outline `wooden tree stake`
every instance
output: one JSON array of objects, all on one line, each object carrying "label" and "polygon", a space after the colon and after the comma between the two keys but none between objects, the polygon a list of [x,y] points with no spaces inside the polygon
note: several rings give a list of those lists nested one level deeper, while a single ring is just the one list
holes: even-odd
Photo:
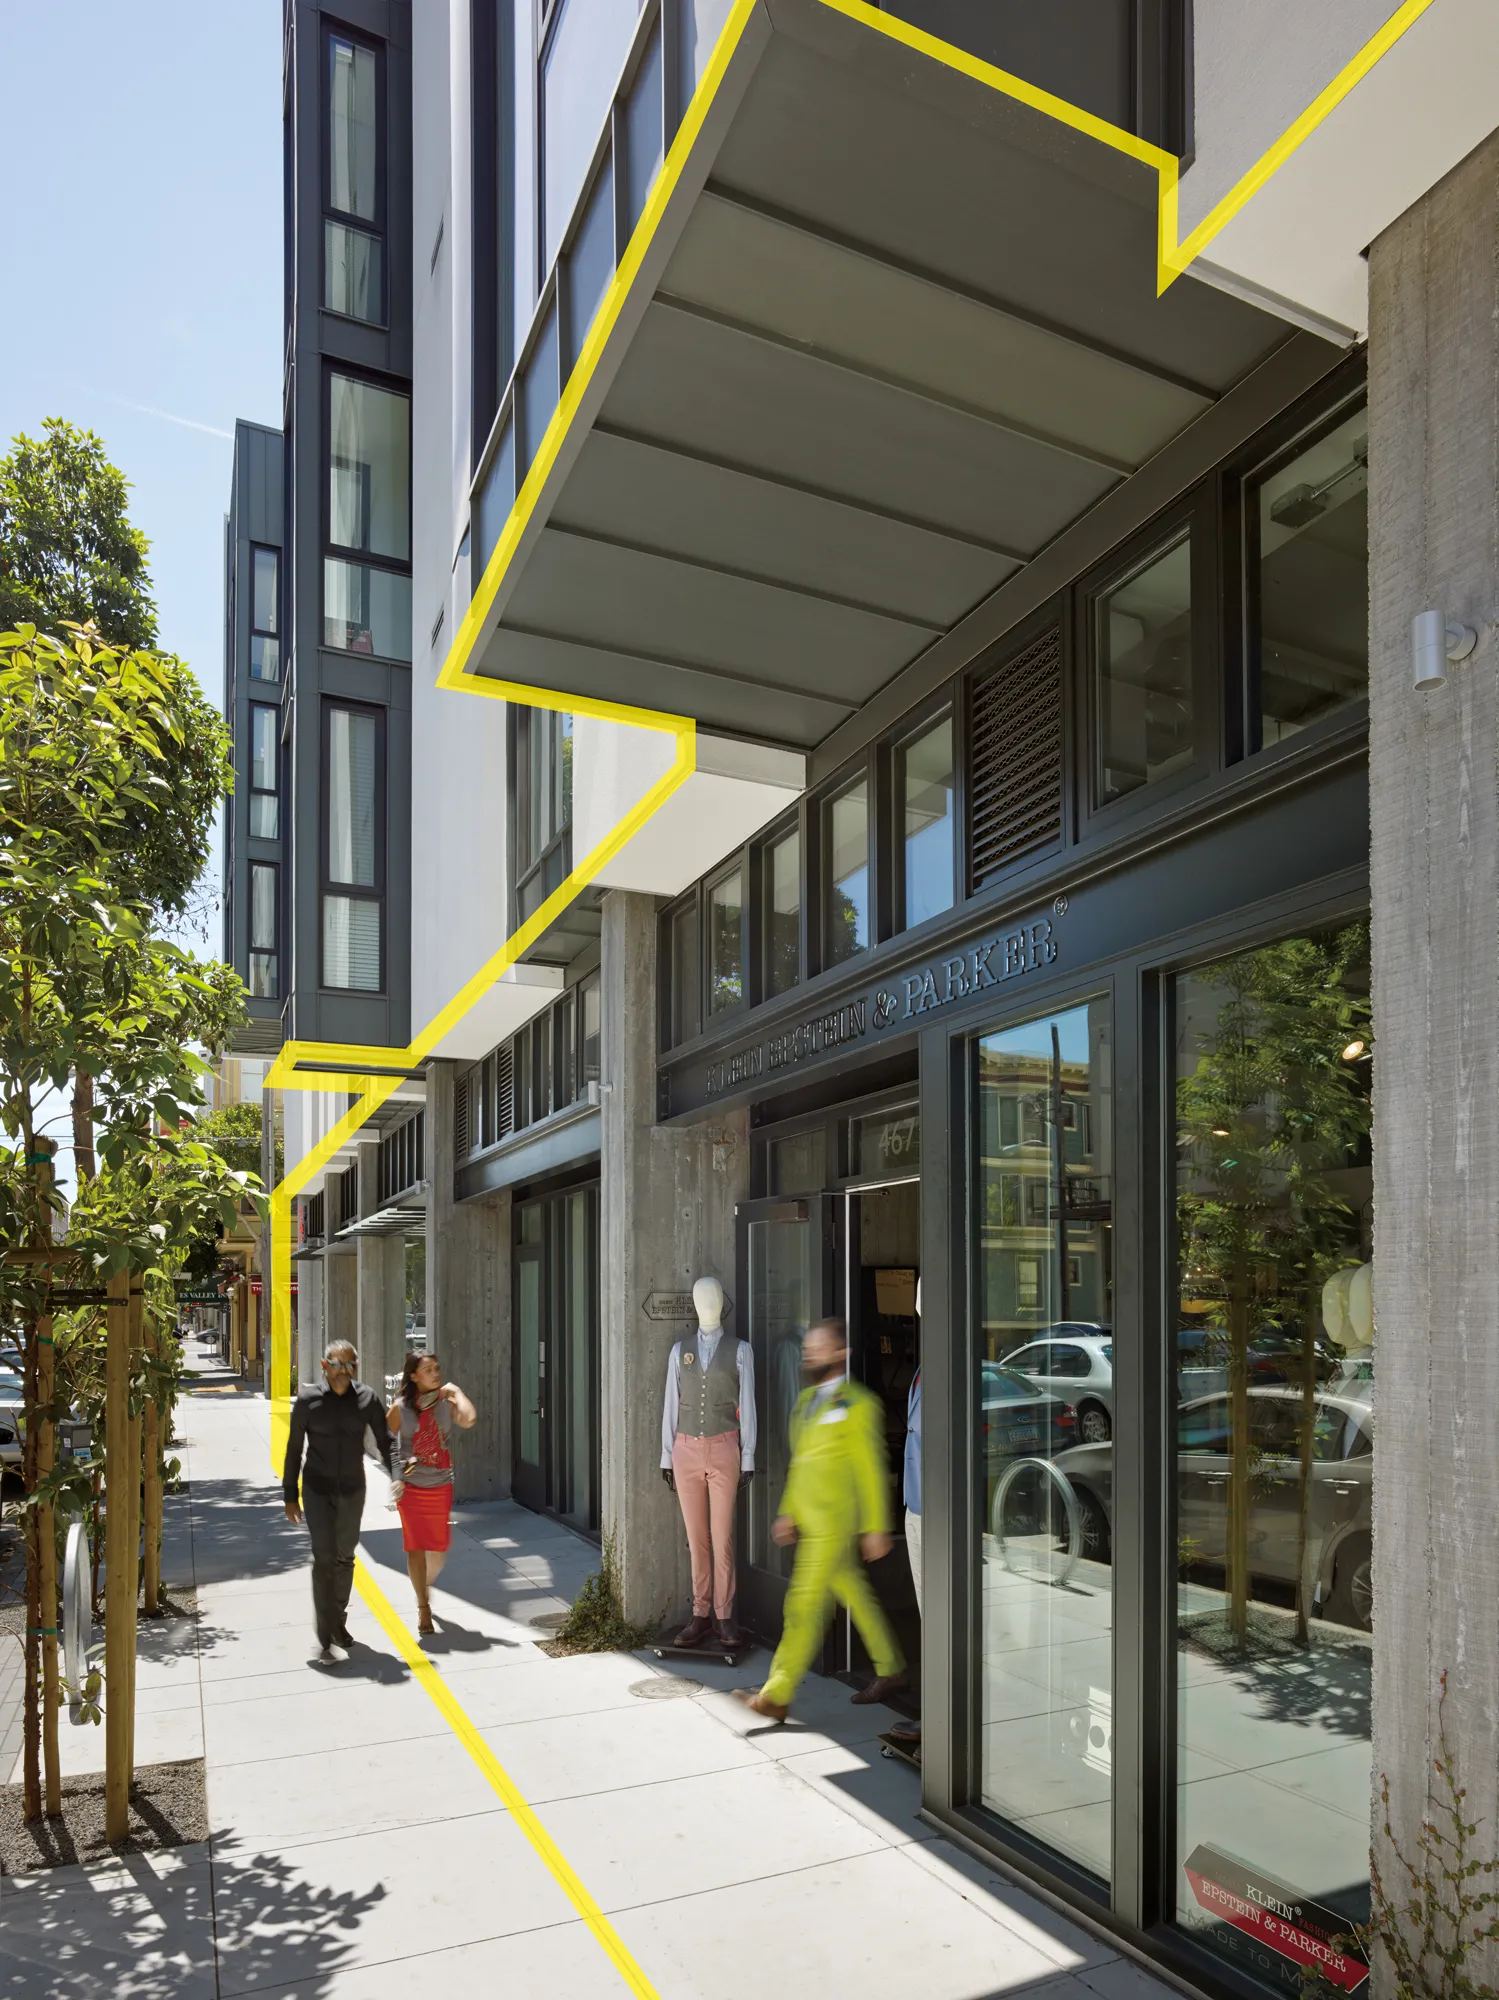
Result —
[{"label": "wooden tree stake", "polygon": [[[161,1411],[153,1393],[144,1405],[144,1609],[147,1615],[156,1616],[160,1610],[163,1513]],[[147,1316],[144,1343],[154,1358],[160,1355],[160,1340],[154,1316]]]},{"label": "wooden tree stake", "polygon": [[105,1622],[106,1840],[112,1844],[124,1839],[128,1830],[130,1776],[133,1633],[129,1616],[134,1597],[135,1559],[130,1545],[129,1374],[130,1275],[123,1271],[110,1279],[107,1312],[105,1451],[106,1477],[105,1575]]}]

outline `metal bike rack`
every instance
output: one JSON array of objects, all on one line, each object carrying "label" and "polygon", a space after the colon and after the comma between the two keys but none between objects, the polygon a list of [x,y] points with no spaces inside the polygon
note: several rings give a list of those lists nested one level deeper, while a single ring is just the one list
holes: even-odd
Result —
[{"label": "metal bike rack", "polygon": [[1055,1586],[1064,1584],[1070,1577],[1081,1555],[1082,1543],[1082,1516],[1075,1489],[1065,1473],[1051,1459],[1028,1457],[1013,1461],[1001,1476],[996,1486],[991,1509],[991,1532],[1006,1568],[1017,1574],[1011,1562],[1004,1532],[1004,1503],[1011,1487],[1020,1474],[1027,1470],[1038,1470],[1054,1483],[1061,1497],[1067,1520],[1067,1553],[1064,1567],[1059,1575],[1047,1580]]},{"label": "metal bike rack", "polygon": [[92,1613],[89,1547],[86,1529],[82,1520],[74,1520],[68,1528],[63,1569],[63,1636],[64,1672],[70,1689],[69,1708],[74,1712],[88,1673],[87,1651],[92,1631]]}]

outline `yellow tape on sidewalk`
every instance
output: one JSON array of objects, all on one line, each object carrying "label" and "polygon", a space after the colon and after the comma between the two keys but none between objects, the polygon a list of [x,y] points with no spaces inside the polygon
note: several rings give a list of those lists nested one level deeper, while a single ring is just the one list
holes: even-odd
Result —
[{"label": "yellow tape on sidewalk", "polygon": [[660,2000],[659,1994],[588,1891],[445,1682],[434,1661],[424,1654],[361,1558],[356,1563],[355,1582],[361,1598],[499,1798],[509,1810],[530,1845],[585,1923],[631,1992],[643,2000]]}]

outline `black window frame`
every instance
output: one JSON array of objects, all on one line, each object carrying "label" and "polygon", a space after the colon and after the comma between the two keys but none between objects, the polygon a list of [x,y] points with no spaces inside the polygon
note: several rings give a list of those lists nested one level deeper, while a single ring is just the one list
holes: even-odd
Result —
[{"label": "black window frame", "polygon": [[[282,711],[280,704],[252,700],[248,702],[249,734],[249,754],[246,760],[249,804],[248,834],[251,839],[280,842],[281,824],[279,808],[281,796],[280,776]],[[267,717],[271,736],[271,771],[274,782],[271,788],[255,784],[256,760],[256,729],[257,717]],[[256,800],[268,797],[276,802],[275,822],[276,832],[269,835],[256,832],[253,825]]]},{"label": "black window frame", "polygon": [[[570,793],[566,821],[561,820],[560,756],[561,720],[576,721],[572,711],[516,703],[510,704],[507,734],[507,759],[510,773],[508,827],[512,879],[511,904],[516,925],[524,920],[566,881],[573,868],[572,818],[573,802]],[[545,718],[551,737],[551,755],[548,760],[549,783],[555,788],[558,823],[537,854],[530,853],[531,785],[531,738],[539,718]],[[528,911],[525,901],[539,883],[541,893]],[[554,716],[559,726],[551,728]]]},{"label": "black window frame", "polygon": [[[815,910],[816,973],[831,972],[866,959],[890,935],[888,906],[889,814],[881,805],[888,794],[889,744],[876,744],[854,764],[848,765],[815,795],[807,818],[816,831],[816,855],[803,856]],[[832,887],[829,826],[833,806],[861,783],[865,786],[868,887],[868,939],[864,947],[836,961],[829,952]]]},{"label": "black window frame", "polygon": [[[964,831],[966,823],[966,799],[965,688],[956,685],[903,719],[899,729],[888,737],[886,796],[882,814],[889,822],[888,902],[890,914],[888,936],[893,937],[943,923],[968,895]],[[903,782],[906,755],[910,747],[944,719],[950,724],[952,745],[953,832],[952,895],[945,909],[918,923],[909,922],[906,902],[905,836]]]},{"label": "black window frame", "polygon": [[[280,999],[281,917],[281,870],[277,861],[252,858],[248,863],[246,886],[246,985],[251,988],[251,997],[272,1000]],[[255,912],[255,873],[257,869],[267,871],[272,879],[272,913],[271,930],[272,942],[269,948],[256,944],[254,928]],[[269,958],[271,962],[269,992],[255,995],[250,977],[256,958]]]},{"label": "black window frame", "polygon": [[[325,695],[321,703],[319,731],[319,888],[317,918],[319,991],[372,999],[386,994],[388,982],[387,835],[388,787],[388,718],[385,706]],[[330,874],[330,792],[331,718],[335,710],[370,716],[376,720],[375,787],[375,887],[334,881]],[[329,985],[324,962],[324,903],[330,895],[377,903],[380,913],[379,984],[373,989]]]},{"label": "black window frame", "polygon": [[[247,682],[263,687],[280,687],[283,683],[281,642],[282,630],[285,622],[281,588],[282,564],[282,550],[275,545],[251,541],[249,553],[249,616],[248,625],[250,645],[246,676]],[[275,579],[273,591],[275,628],[270,631],[256,623],[256,560],[261,555],[269,556],[275,567]],[[277,672],[273,678],[255,674],[253,663],[255,639],[269,640],[276,646]]]},{"label": "black window frame", "polygon": [[[390,265],[387,55],[384,42],[334,21],[325,21],[322,39],[320,116],[321,224],[319,235],[319,309],[351,325],[370,325],[386,331],[390,325]],[[334,206],[332,194],[332,161],[331,90],[333,71],[333,45],[339,40],[372,54],[375,60],[376,152],[375,219],[366,219]],[[327,229],[328,222],[377,238],[381,251],[380,319],[374,322],[341,312],[328,304]]]},{"label": "black window frame", "polygon": [[[743,1013],[750,1004],[750,873],[748,849],[742,846],[720,862],[702,882],[700,922],[700,943],[704,964],[704,1007],[702,1017],[704,1024],[721,1022]],[[739,934],[739,960],[740,998],[730,1005],[715,1009],[713,1003],[712,929],[711,920],[713,891],[736,874],[739,878],[740,890]]]},{"label": "black window frame", "polygon": [[[367,653],[332,645],[327,641],[326,564],[331,559],[356,567],[378,569],[412,583],[411,551],[414,547],[412,389],[410,381],[380,373],[332,356],[324,356],[321,385],[320,530],[321,553],[318,581],[318,635],[320,648],[341,659],[377,662],[411,669],[415,651],[414,628],[408,639],[409,650],[406,659],[373,649]],[[332,496],[332,456],[331,415],[332,383],[335,376],[403,398],[407,408],[408,435],[407,462],[407,509],[408,555],[405,561],[333,542],[331,530]]]},{"label": "black window frame", "polygon": [[[748,969],[749,1004],[753,1006],[788,994],[806,981],[807,975],[809,915],[807,887],[807,838],[804,814],[799,805],[756,838],[749,848],[749,896],[751,957]],[[769,861],[773,852],[788,840],[797,841],[798,935],[796,971],[790,983],[773,993],[770,988],[770,900],[775,878]]]}]

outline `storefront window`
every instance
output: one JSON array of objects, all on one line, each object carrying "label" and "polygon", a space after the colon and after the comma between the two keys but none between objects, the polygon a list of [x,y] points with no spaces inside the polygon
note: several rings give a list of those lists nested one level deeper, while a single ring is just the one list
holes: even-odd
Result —
[{"label": "storefront window", "polygon": [[1251,747],[1268,747],[1367,695],[1368,555],[1368,415],[1362,409],[1255,483],[1248,516],[1255,541],[1251,556],[1251,720],[1258,730]]},{"label": "storefront window", "polygon": [[904,922],[908,928],[949,909],[954,901],[954,764],[952,720],[950,714],[902,747],[898,758],[903,858]]},{"label": "storefront window", "polygon": [[671,972],[669,1040],[675,1047],[696,1036],[701,1031],[701,1017],[698,908],[695,897],[690,899],[669,919]]},{"label": "storefront window", "polygon": [[1369,1915],[1371,1507],[1374,1448],[1368,928],[1364,922],[1239,954],[1178,979],[1175,992],[1177,1245],[1176,1637],[1179,1695],[1177,1920],[1240,1966],[1294,1994],[1306,1969]]},{"label": "storefront window", "polygon": [[887,1178],[919,1173],[921,1157],[921,1130],[916,1104],[907,1104],[849,1122],[849,1169],[851,1174],[867,1178]]},{"label": "storefront window", "polygon": [[826,916],[825,961],[829,966],[842,963],[867,949],[871,942],[869,883],[869,823],[867,784],[863,778],[830,801],[825,810],[825,867],[828,886]]},{"label": "storefront window", "polygon": [[767,998],[789,990],[798,983],[800,955],[800,871],[801,843],[799,831],[794,829],[765,848],[763,864],[765,988]]},{"label": "storefront window", "polygon": [[1190,763],[1194,750],[1193,729],[1190,535],[1186,536],[1095,601],[1094,641],[1098,803],[1104,804],[1169,777]]},{"label": "storefront window", "polygon": [[[984,1804],[1075,1863],[1107,1880],[1111,1861],[1113,1687],[1111,1550],[1113,1417],[1111,1048],[1108,1009],[1098,1000],[982,1038],[977,1049],[980,1153],[978,1183],[978,1449],[985,1503],[976,1554],[980,1573],[980,1789]],[[1017,1189],[1028,1182],[1044,1191],[1035,1209],[1023,1207]]]},{"label": "storefront window", "polygon": [[709,1009],[714,1014],[739,1006],[744,998],[743,961],[743,869],[741,864],[709,886],[707,897],[709,926]]},{"label": "storefront window", "polygon": [[768,1144],[768,1192],[772,1195],[793,1195],[819,1191],[825,1186],[825,1142],[823,1128],[817,1128]]}]

